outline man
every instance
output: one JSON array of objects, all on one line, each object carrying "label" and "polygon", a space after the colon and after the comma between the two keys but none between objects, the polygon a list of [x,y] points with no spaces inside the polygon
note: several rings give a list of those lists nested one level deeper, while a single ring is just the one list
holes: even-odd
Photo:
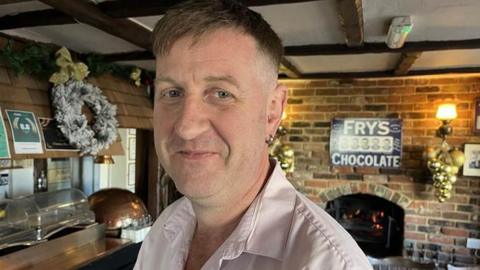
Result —
[{"label": "man", "polygon": [[326,213],[296,191],[286,179],[278,165],[268,157],[268,146],[279,125],[286,102],[287,87],[277,84],[277,74],[283,51],[281,41],[260,15],[231,0],[197,0],[186,2],[167,12],[154,29],[154,52],[156,56],[156,93],[154,109],[154,132],[156,148],[161,163],[174,181],[177,188],[185,197],[175,202],[164,211],[155,223],[143,244],[134,269],[259,269],[336,269],[371,269],[364,255],[350,236]]}]

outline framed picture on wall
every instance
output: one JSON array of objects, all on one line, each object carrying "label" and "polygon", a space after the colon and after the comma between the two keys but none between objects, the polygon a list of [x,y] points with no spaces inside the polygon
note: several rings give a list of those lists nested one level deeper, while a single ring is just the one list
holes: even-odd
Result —
[{"label": "framed picture on wall", "polygon": [[473,132],[478,135],[480,135],[480,97],[478,98],[476,98],[474,102],[474,110],[473,128]]},{"label": "framed picture on wall", "polygon": [[127,166],[128,172],[127,170],[128,178],[128,185],[130,186],[134,186],[135,184],[135,163],[128,163],[128,168]]},{"label": "framed picture on wall", "polygon": [[480,176],[480,144],[465,144],[464,153],[465,151],[465,162],[463,168],[463,175],[468,176]]},{"label": "framed picture on wall", "polygon": [[129,151],[128,159],[134,161],[136,158],[136,138],[134,137],[130,137],[128,140],[128,153]]}]

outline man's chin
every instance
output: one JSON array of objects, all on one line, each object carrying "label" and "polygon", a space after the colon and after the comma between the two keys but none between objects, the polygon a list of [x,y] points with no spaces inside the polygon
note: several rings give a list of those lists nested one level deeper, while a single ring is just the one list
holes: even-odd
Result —
[{"label": "man's chin", "polygon": [[179,192],[188,197],[202,197],[209,196],[215,188],[219,183],[218,177],[205,173],[203,174],[198,173],[194,174],[183,174],[176,177],[172,177],[176,187]]},{"label": "man's chin", "polygon": [[207,200],[207,199],[212,197],[215,193],[215,189],[212,187],[208,187],[204,185],[202,186],[201,186],[200,186],[178,185],[177,188],[179,192],[192,201],[198,201]]}]

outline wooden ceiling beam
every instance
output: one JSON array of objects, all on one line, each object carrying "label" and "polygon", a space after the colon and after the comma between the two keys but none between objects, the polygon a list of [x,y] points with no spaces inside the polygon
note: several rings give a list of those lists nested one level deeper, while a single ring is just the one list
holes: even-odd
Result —
[{"label": "wooden ceiling beam", "polygon": [[[167,9],[183,0],[119,0],[115,1],[111,1],[100,3],[98,6],[106,13],[113,17],[121,18],[130,17],[155,16],[164,14]],[[259,6],[274,5],[298,3],[312,1],[310,0],[240,0],[238,1],[249,7]]]},{"label": "wooden ceiling beam", "polygon": [[[348,78],[352,79],[359,78],[377,78],[394,77],[394,70],[389,71],[379,71],[357,72],[353,72],[337,73],[333,72],[323,73],[304,73],[301,79],[331,79]],[[404,77],[418,76],[435,75],[460,74],[467,74],[480,73],[480,66],[476,67],[455,68],[441,69],[417,70],[412,70],[407,73]]]},{"label": "wooden ceiling beam", "polygon": [[[286,75],[290,78],[301,78],[302,76],[302,74],[294,64],[284,57],[283,56],[281,63],[281,64],[284,68],[283,70]],[[282,72],[282,67],[281,70]]]},{"label": "wooden ceiling beam", "polygon": [[[95,6],[108,16],[114,18],[125,18],[160,15],[164,14],[167,9],[180,1],[176,0],[119,0],[115,1],[106,1],[98,4]],[[72,17],[58,11],[52,10],[41,10],[37,11],[31,11],[9,16],[0,17],[0,30],[16,29],[16,28],[40,26],[55,25],[72,24],[77,22]],[[284,4],[306,2],[309,0],[244,0],[240,2],[252,7],[258,6]],[[5,0],[8,1],[16,1],[14,0]]]},{"label": "wooden ceiling beam", "polygon": [[12,4],[24,2],[31,2],[34,0],[0,0],[0,5]]},{"label": "wooden ceiling beam", "polygon": [[470,39],[468,40],[432,41],[424,41],[408,42],[401,48],[395,49],[391,49],[384,43],[364,43],[364,45],[360,47],[349,47],[343,44],[331,44],[309,45],[289,46],[285,47],[285,56],[302,56],[325,55],[341,55],[364,54],[389,53],[406,53],[424,51],[451,50],[480,49],[480,39]]},{"label": "wooden ceiling beam", "polygon": [[413,52],[409,53],[402,53],[400,57],[400,59],[394,71],[394,75],[399,76],[405,75],[408,74],[414,63],[421,55],[421,52]]},{"label": "wooden ceiling beam", "polygon": [[151,60],[156,59],[151,51],[133,51],[131,52],[119,53],[105,54],[99,55],[101,56],[103,60],[110,62],[125,61],[146,60]]},{"label": "wooden ceiling beam", "polygon": [[39,0],[42,2],[84,23],[92,26],[129,42],[147,50],[151,49],[150,39],[151,31],[127,19],[115,19],[105,14],[94,5],[88,3],[82,0]]},{"label": "wooden ceiling beam", "polygon": [[337,0],[337,10],[339,18],[340,23],[345,36],[345,40],[348,47],[355,47],[362,46],[364,41],[363,13],[362,0]]},{"label": "wooden ceiling beam", "polygon": [[[327,55],[344,55],[365,54],[388,53],[415,53],[423,51],[454,50],[480,49],[480,39],[474,39],[472,40],[437,41],[419,42],[413,42],[405,43],[404,47],[397,49],[390,49],[383,43],[365,43],[363,47],[347,47],[346,45],[338,44],[313,45],[297,46],[285,46],[285,56],[304,56]],[[114,54],[105,54],[104,56],[112,61],[150,60],[155,58],[151,52],[141,51],[133,51],[133,52]]]},{"label": "wooden ceiling beam", "polygon": [[78,23],[75,19],[59,11],[52,9],[46,10],[25,12],[14,15],[7,15],[0,18],[0,30],[5,30],[37,26],[60,25]]},{"label": "wooden ceiling beam", "polygon": [[393,72],[389,71],[369,71],[367,72],[335,72],[313,73],[305,73],[303,74],[302,79],[325,79],[346,78],[376,78],[391,77],[393,76]]}]

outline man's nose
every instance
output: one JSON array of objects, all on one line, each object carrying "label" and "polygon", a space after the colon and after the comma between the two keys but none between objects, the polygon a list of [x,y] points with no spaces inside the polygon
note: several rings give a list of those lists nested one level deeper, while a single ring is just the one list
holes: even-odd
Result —
[{"label": "man's nose", "polygon": [[190,140],[194,139],[201,134],[208,130],[209,124],[208,115],[206,105],[200,100],[193,97],[187,97],[178,113],[177,120],[175,124],[175,131],[179,137],[180,137],[184,140]]}]

